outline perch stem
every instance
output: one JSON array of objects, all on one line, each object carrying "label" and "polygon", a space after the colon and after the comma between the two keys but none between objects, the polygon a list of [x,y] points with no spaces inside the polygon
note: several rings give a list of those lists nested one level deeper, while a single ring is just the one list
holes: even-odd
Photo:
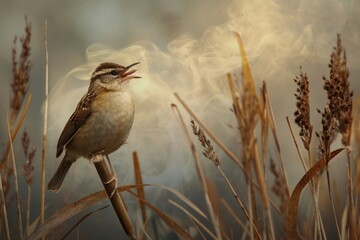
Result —
[{"label": "perch stem", "polygon": [[[96,156],[94,161],[93,161],[96,169],[102,182],[108,196],[115,212],[126,234],[132,239],[136,239],[135,234],[134,228],[128,214],[124,204],[122,200],[118,191],[113,192],[115,188],[116,190],[117,181],[113,181],[114,176],[112,175],[110,170],[105,161],[103,156]],[[109,162],[110,166],[111,164],[110,160]]]}]

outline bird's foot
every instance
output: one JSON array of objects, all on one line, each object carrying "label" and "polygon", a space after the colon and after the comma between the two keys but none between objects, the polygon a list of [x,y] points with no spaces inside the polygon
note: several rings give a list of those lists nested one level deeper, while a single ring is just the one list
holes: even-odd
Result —
[{"label": "bird's foot", "polygon": [[115,193],[117,190],[118,185],[118,181],[116,175],[112,175],[114,176],[108,181],[102,183],[105,185],[110,184],[110,183],[115,182],[114,189],[112,191],[111,196],[110,194],[109,198],[112,198]]},{"label": "bird's foot", "polygon": [[103,161],[104,159],[102,155],[93,155],[91,154],[90,158],[90,162],[94,163]]}]

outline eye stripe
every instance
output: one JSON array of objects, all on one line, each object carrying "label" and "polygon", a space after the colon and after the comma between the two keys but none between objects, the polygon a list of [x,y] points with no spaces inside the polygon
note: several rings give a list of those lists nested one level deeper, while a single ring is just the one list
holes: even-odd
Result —
[{"label": "eye stripe", "polygon": [[92,78],[97,78],[101,76],[107,75],[111,75],[111,73],[114,69],[115,70],[120,72],[125,69],[119,68],[107,68],[109,69],[105,69],[98,71],[94,72]]}]

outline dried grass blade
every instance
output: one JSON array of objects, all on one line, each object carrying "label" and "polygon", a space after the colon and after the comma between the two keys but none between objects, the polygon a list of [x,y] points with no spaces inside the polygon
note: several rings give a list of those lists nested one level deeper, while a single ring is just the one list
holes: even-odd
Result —
[{"label": "dried grass blade", "polygon": [[205,201],[210,215],[210,217],[216,232],[217,238],[220,239],[222,238],[219,224],[218,217],[215,213],[215,209],[214,209],[212,204],[214,201],[214,199],[210,198],[207,183],[204,172],[201,166],[199,156],[197,153],[195,145],[190,136],[190,134],[187,128],[178,108],[175,104],[171,104],[172,109],[174,113],[177,117],[189,143],[190,147],[195,163],[196,170],[200,180],[201,186],[204,192]]},{"label": "dried grass blade", "polygon": [[224,198],[221,198],[220,201],[224,206],[226,210],[230,213],[230,215],[234,218],[235,222],[237,222],[247,235],[250,236],[250,234],[249,230],[248,230],[246,225],[239,219],[238,215],[237,215],[226,201]]},{"label": "dried grass blade", "polygon": [[[137,151],[133,152],[133,161],[134,165],[135,177],[137,188],[138,195],[143,199],[145,199],[145,192],[143,186],[143,182],[141,172],[140,165],[137,152],[135,152]],[[146,211],[146,207],[144,203],[140,201],[139,200],[140,209],[141,207],[142,218],[143,224],[145,224],[147,217]]]},{"label": "dried grass blade", "polygon": [[4,195],[2,179],[1,171],[0,173],[0,196],[2,212],[2,219],[4,220],[5,230],[5,239],[10,240],[10,234],[8,222],[8,217],[7,212],[6,203]]},{"label": "dried grass blade", "polygon": [[[297,218],[297,214],[299,201],[302,191],[307,184],[311,181],[314,176],[326,167],[326,162],[324,158],[320,160],[311,168],[309,170],[301,179],[297,184],[291,195],[291,196],[288,207],[288,211],[285,222],[285,230],[287,234],[288,239],[297,239],[296,228]],[[340,148],[330,153],[329,162],[336,156],[345,149],[348,149],[346,148]]]},{"label": "dried grass blade", "polygon": [[277,128],[275,122],[276,122],[275,119],[270,98],[266,90],[265,94],[268,104],[269,108],[270,124],[275,142],[276,142],[277,149],[279,156],[280,165],[284,176],[285,176],[286,184],[288,195],[289,196],[290,196],[290,192],[289,183],[286,171],[285,172],[284,162],[282,157],[282,153],[280,145],[280,142],[277,133]]},{"label": "dried grass blade", "polygon": [[[323,231],[323,223],[318,203],[318,200],[316,196],[315,186],[312,180],[310,181],[311,185],[312,195],[314,203],[316,218],[317,223],[315,227],[316,227],[316,230],[326,238],[325,231]],[[292,137],[298,154],[301,162],[303,166],[305,173],[307,170],[308,169],[300,150],[297,142],[295,136],[293,129],[288,116],[286,118]],[[309,158],[311,158],[311,154],[309,149],[308,152]],[[311,162],[313,161],[308,161]]]},{"label": "dried grass blade", "polygon": [[185,203],[199,214],[206,219],[208,219],[205,213],[201,210],[192,202],[186,196],[175,190],[163,185],[155,184],[146,184],[143,186],[158,186],[172,193]]},{"label": "dried grass blade", "polygon": [[17,171],[15,156],[14,150],[13,148],[12,139],[9,122],[8,115],[9,114],[5,113],[6,117],[7,130],[9,139],[11,155],[13,165],[14,181],[14,185],[16,197],[17,213],[17,217],[18,217],[17,221],[18,223],[19,239],[23,239],[24,235],[23,234],[22,220],[21,203],[19,191],[19,187]]},{"label": "dried grass blade", "polygon": [[75,223],[75,225],[71,227],[68,231],[61,239],[62,240],[66,239],[73,230],[82,222],[87,218],[93,214],[106,208],[110,206],[108,205],[105,206],[90,212],[85,215]]},{"label": "dried grass blade", "polygon": [[29,95],[23,111],[16,126],[11,135],[12,142],[13,142],[22,124],[29,107],[32,97],[32,93],[29,93]]},{"label": "dried grass blade", "polygon": [[191,116],[201,127],[209,136],[210,138],[214,140],[217,144],[233,161],[244,171],[244,168],[241,166],[240,161],[229,149],[225,146],[213,132],[204,124],[190,108],[185,102],[178,94],[179,93],[174,93],[174,95]]},{"label": "dried grass blade", "polygon": [[160,239],[159,236],[158,231],[157,224],[154,218],[151,218],[153,229],[154,234],[154,238],[155,240],[159,240]]},{"label": "dried grass blade", "polygon": [[187,210],[183,207],[177,203],[169,199],[169,202],[173,205],[178,208],[182,211],[195,223],[199,226],[208,234],[209,234],[212,239],[219,239],[212,232],[193,215]]},{"label": "dried grass blade", "polygon": [[291,132],[291,135],[293,140],[298,154],[303,167],[306,172],[307,170],[307,166],[305,162],[301,152],[300,150],[297,142],[295,136],[293,129],[288,116],[286,116],[286,118],[290,132]]},{"label": "dried grass blade", "polygon": [[[241,164],[239,159],[220,141],[218,137],[216,137],[214,133],[205,125],[189,107],[185,102],[178,94],[179,93],[174,93],[175,96],[191,116],[201,127],[209,136],[212,140],[214,140],[217,144],[239,167],[246,175],[246,172],[244,168]],[[273,201],[269,200],[271,205],[276,211],[280,213],[279,209]],[[254,182],[253,181],[254,186],[259,190],[259,186]]]},{"label": "dried grass blade", "polygon": [[40,217],[38,217],[30,224],[29,225],[27,229],[27,234],[26,232],[27,236],[25,237],[29,237],[35,230],[39,223],[40,219]]},{"label": "dried grass blade", "polygon": [[47,31],[47,18],[45,21],[44,35],[45,53],[45,91],[44,106],[43,125],[42,154],[42,158],[41,165],[42,163],[41,172],[41,197],[40,216],[40,222],[44,224],[45,216],[45,170],[46,150],[47,128],[48,105],[48,52]]},{"label": "dried grass blade", "polygon": [[140,198],[137,194],[130,190],[127,191],[132,194],[145,204],[157,214],[168,226],[169,227],[174,230],[174,231],[178,236],[181,239],[193,239],[184,229],[173,220],[166,214],[162,211],[151,204],[145,200]]},{"label": "dried grass blade", "polygon": [[227,76],[229,86],[231,95],[232,97],[235,114],[236,118],[238,122],[238,126],[241,126],[241,122],[240,122],[243,115],[241,111],[240,102],[239,104],[239,99],[236,95],[236,93],[233,80],[231,74],[228,73]]},{"label": "dried grass blade", "polygon": [[236,201],[240,207],[244,214],[248,220],[253,229],[254,229],[257,236],[257,239],[262,239],[260,232],[253,219],[246,210],[246,209],[240,198],[237,194],[234,188],[225,174],[222,170],[220,166],[217,166],[217,168],[221,174],[225,181],[229,189],[235,198]]},{"label": "dried grass blade", "polygon": [[332,191],[330,180],[330,175],[328,167],[328,164],[326,164],[326,171],[327,183],[329,196],[331,204],[333,216],[335,223],[336,228],[339,240],[340,238],[341,240],[341,236],[340,229],[337,217],[334,201]]},{"label": "dried grass blade", "polygon": [[[85,197],[73,203],[66,206],[45,220],[45,222],[38,227],[29,237],[28,240],[35,240],[40,238],[46,235],[72,217],[83,211],[85,209],[97,203],[102,200],[108,197],[104,190],[92,194]],[[136,185],[128,185],[122,186],[117,188],[117,191],[121,192],[136,187]]]},{"label": "dried grass blade", "polygon": [[253,78],[251,72],[247,57],[244,45],[241,38],[240,33],[236,32],[235,31],[235,35],[237,39],[237,41],[239,45],[240,53],[242,60],[243,65],[244,73],[245,78],[251,88],[251,92],[252,90],[255,95],[255,86]]},{"label": "dried grass blade", "polygon": [[[32,98],[32,94],[30,92],[26,103],[26,104],[22,113],[17,124],[12,132],[11,136],[11,140],[13,143],[15,139],[20,128],[22,124],[29,107]],[[10,141],[7,145],[5,152],[3,156],[3,158],[0,164],[0,171],[1,171],[3,167],[5,162],[8,158],[8,156],[10,149]]]}]

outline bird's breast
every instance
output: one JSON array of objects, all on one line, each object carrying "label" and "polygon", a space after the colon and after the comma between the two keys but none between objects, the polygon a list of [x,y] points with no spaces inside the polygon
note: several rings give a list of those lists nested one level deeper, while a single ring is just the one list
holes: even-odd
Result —
[{"label": "bird's breast", "polygon": [[124,144],[130,132],[134,117],[134,107],[133,102],[130,96],[127,92],[106,92],[96,97],[91,107],[91,115],[87,121],[75,136],[73,140],[84,143],[83,146],[77,146],[73,149],[81,150],[79,153],[86,158],[89,154],[94,154],[98,153],[109,154],[117,150],[120,146]]},{"label": "bird's breast", "polygon": [[108,92],[98,96],[93,105],[93,116],[94,126],[96,124],[99,137],[113,141],[118,144],[123,144],[126,140],[133,122],[134,114],[134,106],[132,100],[130,96],[127,92]]}]

